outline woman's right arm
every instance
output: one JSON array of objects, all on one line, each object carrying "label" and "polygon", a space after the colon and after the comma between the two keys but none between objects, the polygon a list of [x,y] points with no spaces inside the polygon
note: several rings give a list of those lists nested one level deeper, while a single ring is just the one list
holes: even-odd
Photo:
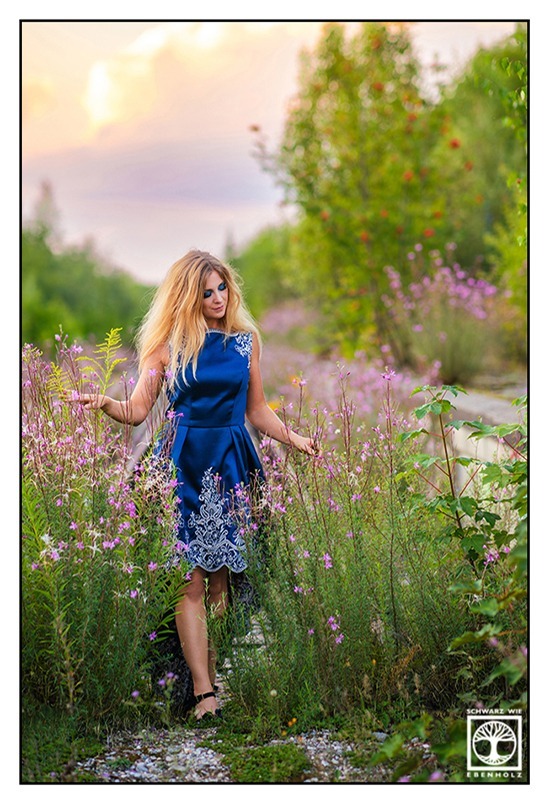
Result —
[{"label": "woman's right arm", "polygon": [[168,350],[166,346],[160,346],[145,361],[134,390],[130,398],[126,400],[116,400],[106,395],[90,393],[80,394],[72,399],[82,404],[85,410],[101,410],[114,420],[121,423],[133,425],[139,425],[144,421],[154,405],[161,390],[166,366],[168,362]]}]

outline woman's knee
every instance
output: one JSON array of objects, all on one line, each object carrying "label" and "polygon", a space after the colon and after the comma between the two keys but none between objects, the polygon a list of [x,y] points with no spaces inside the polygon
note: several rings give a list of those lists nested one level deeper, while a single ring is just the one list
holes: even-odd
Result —
[{"label": "woman's knee", "polygon": [[227,568],[223,567],[218,571],[211,573],[208,578],[208,598],[211,603],[218,603],[225,602],[228,590],[228,577]]},{"label": "woman's knee", "polygon": [[206,589],[204,572],[199,568],[195,568],[191,574],[191,578],[182,589],[181,593],[181,597],[190,601],[199,602],[204,599]]}]

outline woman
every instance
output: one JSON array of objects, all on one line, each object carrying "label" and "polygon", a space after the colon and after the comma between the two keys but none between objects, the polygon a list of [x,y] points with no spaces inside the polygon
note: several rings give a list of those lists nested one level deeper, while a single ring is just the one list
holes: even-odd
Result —
[{"label": "woman", "polygon": [[208,642],[206,608],[221,617],[227,606],[229,571],[240,573],[247,567],[243,541],[230,509],[231,492],[263,476],[262,467],[244,423],[246,418],[257,431],[310,455],[318,452],[313,440],[291,431],[267,405],[260,372],[260,338],[256,327],[243,302],[234,270],[208,253],[194,249],[173,264],[155,297],[138,335],[139,377],[130,399],[121,402],[104,395],[84,394],[78,398],[87,410],[99,409],[118,422],[137,425],[145,420],[164,386],[170,403],[167,419],[174,425],[170,453],[177,475],[181,517],[180,540],[188,547],[187,558],[194,567],[176,609],[176,624],[183,655],[192,674],[196,719],[220,712],[215,693],[215,650]]}]

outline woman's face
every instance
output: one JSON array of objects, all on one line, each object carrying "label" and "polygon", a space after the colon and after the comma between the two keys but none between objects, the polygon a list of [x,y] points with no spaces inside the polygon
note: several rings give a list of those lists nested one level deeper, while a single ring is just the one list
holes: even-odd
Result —
[{"label": "woman's face", "polygon": [[208,276],[203,292],[203,305],[202,309],[205,320],[210,328],[215,328],[226,313],[228,298],[228,290],[225,282],[217,271],[213,270]]}]

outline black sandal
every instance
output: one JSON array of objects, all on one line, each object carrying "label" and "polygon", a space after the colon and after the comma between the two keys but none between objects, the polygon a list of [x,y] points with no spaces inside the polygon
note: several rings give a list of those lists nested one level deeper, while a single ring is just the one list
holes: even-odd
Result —
[{"label": "black sandal", "polygon": [[[210,711],[205,712],[200,718],[196,718],[197,721],[201,721],[206,718],[220,718],[222,715],[222,710],[218,706],[214,712]],[[195,696],[195,705],[207,698],[215,697],[216,695],[215,689],[207,692],[203,694],[199,694]]]}]

